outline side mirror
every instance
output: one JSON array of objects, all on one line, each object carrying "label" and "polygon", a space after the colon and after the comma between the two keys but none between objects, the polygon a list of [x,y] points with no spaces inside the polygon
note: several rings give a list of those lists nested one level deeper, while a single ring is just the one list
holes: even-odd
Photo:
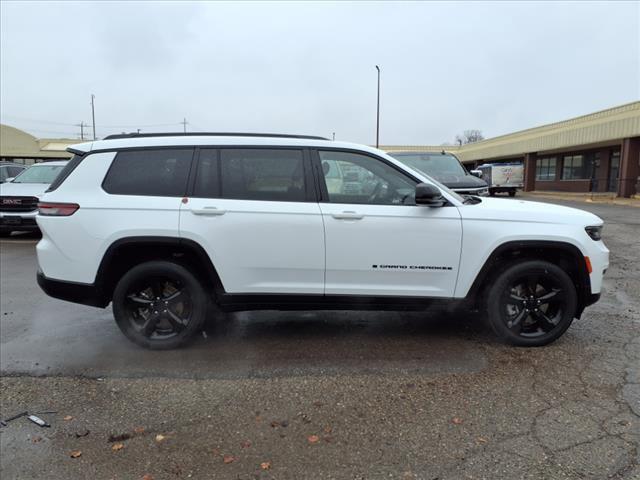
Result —
[{"label": "side mirror", "polygon": [[4,180],[5,183],[9,183],[13,181],[15,177],[9,177]]},{"label": "side mirror", "polygon": [[471,175],[475,176],[479,178],[482,178],[483,174],[481,170],[472,170],[470,171]]},{"label": "side mirror", "polygon": [[445,201],[444,197],[442,195],[440,190],[432,184],[421,183],[416,185],[415,194],[415,201],[417,205],[425,205],[431,207],[440,207],[444,205]]}]

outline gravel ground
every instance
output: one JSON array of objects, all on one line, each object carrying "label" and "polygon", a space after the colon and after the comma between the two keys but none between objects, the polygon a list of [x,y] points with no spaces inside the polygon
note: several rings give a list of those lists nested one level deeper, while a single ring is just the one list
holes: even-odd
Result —
[{"label": "gravel ground", "polygon": [[574,204],[606,219],[605,239],[612,255],[601,301],[588,309],[557,343],[537,350],[501,346],[474,316],[361,312],[297,313],[260,312],[233,315],[225,325],[187,349],[174,352],[146,352],[124,342],[107,312],[50,300],[33,288],[33,272],[19,273],[33,266],[33,241],[6,240],[0,249],[1,418],[26,410],[58,412],[39,415],[51,422],[51,428],[41,428],[21,418],[0,429],[1,479],[183,479],[289,479],[312,478],[359,479],[640,479],[640,212],[634,207]]}]

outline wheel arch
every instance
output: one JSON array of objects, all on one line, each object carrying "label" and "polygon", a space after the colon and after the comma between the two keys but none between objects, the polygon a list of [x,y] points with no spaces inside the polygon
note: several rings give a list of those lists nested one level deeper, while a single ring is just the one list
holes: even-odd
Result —
[{"label": "wheel arch", "polygon": [[540,240],[530,241],[512,241],[506,242],[496,247],[489,256],[477,274],[465,298],[478,306],[484,298],[483,294],[490,285],[492,277],[499,274],[503,269],[517,261],[538,260],[544,260],[549,261],[559,266],[570,275],[575,286],[578,297],[578,309],[575,317],[579,318],[585,307],[591,303],[591,287],[589,274],[583,254],[578,247],[568,242]]},{"label": "wheel arch", "polygon": [[176,237],[148,236],[135,236],[122,238],[115,241],[108,247],[104,254],[97,272],[95,284],[99,287],[100,294],[107,305],[111,299],[116,285],[122,275],[135,266],[148,261],[157,260],[168,260],[182,265],[193,271],[207,289],[217,297],[225,291],[217,271],[205,249],[199,244],[193,240]]}]

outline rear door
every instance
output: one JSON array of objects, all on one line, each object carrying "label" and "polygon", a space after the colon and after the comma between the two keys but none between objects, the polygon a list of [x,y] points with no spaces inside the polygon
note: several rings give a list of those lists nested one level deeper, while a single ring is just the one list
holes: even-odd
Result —
[{"label": "rear door", "polygon": [[307,152],[297,148],[246,148],[200,149],[190,196],[180,209],[180,232],[182,237],[194,240],[205,248],[215,266],[227,293],[322,294],[324,285],[324,233],[322,219],[316,196]]},{"label": "rear door", "polygon": [[[331,150],[319,150],[314,158],[323,198],[320,204],[325,227],[326,257],[326,272],[325,293],[374,296],[404,296],[453,297],[459,264],[462,232],[460,214],[454,206],[433,208],[415,205],[415,180],[382,159],[361,153]],[[330,181],[337,166],[340,170],[344,182],[336,183]]]}]

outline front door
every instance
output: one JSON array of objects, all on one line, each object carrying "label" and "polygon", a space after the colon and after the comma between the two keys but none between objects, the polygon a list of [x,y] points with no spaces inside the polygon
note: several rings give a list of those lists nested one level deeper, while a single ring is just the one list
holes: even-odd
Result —
[{"label": "front door", "polygon": [[309,188],[312,183],[308,159],[301,149],[273,148],[247,148],[201,149],[191,195],[182,206],[180,216],[180,235],[195,241],[204,247],[216,268],[226,293],[322,294],[324,286],[324,229],[319,207]]},{"label": "front door", "polygon": [[325,295],[340,294],[378,296],[404,296],[451,297],[454,293],[460,257],[462,228],[458,209],[453,206],[434,208],[416,205],[414,196],[416,181],[380,158],[352,152],[319,149],[314,159],[323,192],[324,201],[320,205],[324,222],[326,251]]}]

